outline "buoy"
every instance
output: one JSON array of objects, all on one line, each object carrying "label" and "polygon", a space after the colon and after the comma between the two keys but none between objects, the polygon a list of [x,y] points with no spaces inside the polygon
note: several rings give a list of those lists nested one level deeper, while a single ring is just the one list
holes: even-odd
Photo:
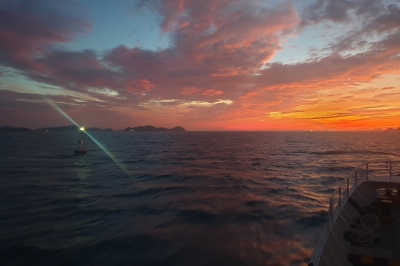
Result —
[{"label": "buoy", "polygon": [[85,128],[83,127],[81,127],[80,130],[81,137],[80,138],[78,141],[79,146],[75,149],[75,153],[78,154],[86,154],[87,152],[85,144]]}]

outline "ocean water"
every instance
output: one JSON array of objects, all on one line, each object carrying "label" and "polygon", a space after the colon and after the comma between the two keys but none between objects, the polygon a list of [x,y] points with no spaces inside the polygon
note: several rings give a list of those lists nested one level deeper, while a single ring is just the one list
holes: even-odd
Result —
[{"label": "ocean water", "polygon": [[107,149],[111,157],[87,137],[88,153],[84,155],[73,154],[79,135],[71,132],[30,132],[4,133],[0,134],[0,265],[242,265],[307,265],[320,231],[325,226],[329,196],[355,166],[368,161],[400,160],[400,134],[396,132],[95,132],[91,134]]}]

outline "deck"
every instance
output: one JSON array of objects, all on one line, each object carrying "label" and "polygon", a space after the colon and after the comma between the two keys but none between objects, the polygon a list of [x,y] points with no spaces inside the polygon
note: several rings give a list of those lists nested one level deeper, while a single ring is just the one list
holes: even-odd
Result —
[{"label": "deck", "polygon": [[[333,193],[329,201],[328,219],[326,228],[322,230],[310,261],[309,266],[354,266],[375,265],[379,266],[394,265],[400,266],[400,196],[397,197],[397,187],[400,192],[400,161],[390,161],[386,162],[375,162],[365,163],[357,167],[353,171]],[[365,225],[365,214],[376,215],[367,217],[373,219],[375,224],[380,224],[380,228],[373,226],[374,230],[369,226],[367,231],[366,237],[354,237],[354,232],[359,233],[356,221],[364,217],[362,221]],[[393,195],[388,198],[381,197],[380,201],[376,199],[383,193],[385,188],[393,189]],[[382,200],[387,200],[390,202],[381,203]]]},{"label": "deck", "polygon": [[372,246],[363,246],[351,241],[351,250],[347,258],[350,263],[355,266],[374,265],[384,266],[389,265],[396,265],[400,266],[400,197],[394,196],[387,199],[393,202],[390,207],[391,211],[390,215],[384,215],[382,210],[379,208],[379,204],[375,203],[379,200],[375,200],[372,204],[375,208],[375,209],[364,206],[364,208],[370,213],[378,216],[380,222],[381,228],[375,231],[373,236],[374,240]]}]

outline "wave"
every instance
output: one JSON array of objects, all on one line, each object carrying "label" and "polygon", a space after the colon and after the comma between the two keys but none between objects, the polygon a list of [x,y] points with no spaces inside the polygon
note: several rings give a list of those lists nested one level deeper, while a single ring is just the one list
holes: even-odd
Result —
[{"label": "wave", "polygon": [[342,171],[347,171],[349,173],[355,169],[355,167],[353,166],[330,166],[321,168],[323,171],[335,172]]},{"label": "wave", "polygon": [[146,189],[142,189],[142,190],[136,192],[126,193],[119,194],[111,196],[113,198],[120,198],[139,197],[143,197],[152,195],[152,196],[166,192],[178,190],[181,190],[185,188],[184,186],[172,186],[168,187],[158,187]]},{"label": "wave", "polygon": [[295,248],[301,250],[296,258],[303,260],[316,239],[310,237],[326,222],[326,211],[322,211],[334,190],[362,159],[380,160],[399,153],[400,145],[396,136],[388,136],[387,141],[361,134],[347,134],[345,140],[341,134],[320,134],[317,139],[309,134],[270,132],[237,133],[187,132],[179,136],[164,134],[124,134],[116,132],[99,135],[99,142],[108,147],[118,161],[127,166],[131,174],[128,179],[107,156],[88,139],[88,153],[85,157],[73,154],[76,136],[52,134],[32,135],[31,140],[0,138],[0,143],[13,143],[12,149],[8,146],[3,146],[0,194],[4,197],[2,229],[0,253],[1,263],[5,265],[251,265],[303,265],[303,261],[294,261],[294,246],[286,243],[287,239],[298,239]]},{"label": "wave", "polygon": [[310,152],[310,154],[323,155],[336,155],[355,154],[369,154],[382,155],[386,155],[397,156],[397,154],[386,152],[379,151],[363,150],[355,150],[351,151],[339,150],[333,150],[329,151],[313,152]]},{"label": "wave", "polygon": [[261,210],[253,210],[252,212],[240,213],[235,216],[234,219],[235,222],[246,223],[257,221],[260,222],[264,220],[269,220],[271,221],[276,220],[276,216],[275,218],[272,214],[268,214]]},{"label": "wave", "polygon": [[216,220],[216,215],[213,214],[207,211],[196,209],[198,210],[180,210],[178,211],[178,215],[183,218],[186,222],[195,223],[195,224],[199,223],[203,224],[206,223],[210,223]]},{"label": "wave", "polygon": [[245,205],[251,207],[257,206],[258,205],[264,203],[263,201],[251,200],[252,201],[248,201]]},{"label": "wave", "polygon": [[56,266],[67,265],[85,266],[88,265],[119,265],[123,266],[134,265],[138,265],[153,266],[165,264],[165,259],[160,259],[160,255],[153,255],[161,251],[162,247],[170,246],[169,242],[165,240],[159,239],[146,235],[130,235],[125,237],[115,238],[109,240],[103,241],[89,245],[80,244],[69,247],[54,249],[49,249],[41,248],[30,245],[16,245],[0,249],[0,257],[2,260],[2,265],[26,265],[35,266],[52,265]]},{"label": "wave", "polygon": [[306,228],[315,227],[319,227],[325,224],[327,220],[327,211],[319,211],[317,212],[311,213],[311,215],[309,216],[296,219],[296,222],[302,225]]}]

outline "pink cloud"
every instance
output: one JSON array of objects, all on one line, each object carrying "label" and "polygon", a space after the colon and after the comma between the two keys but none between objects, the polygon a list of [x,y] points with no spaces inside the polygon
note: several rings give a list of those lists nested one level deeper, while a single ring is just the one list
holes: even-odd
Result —
[{"label": "pink cloud", "polygon": [[214,96],[224,94],[224,92],[220,90],[210,89],[211,90],[207,90],[203,91],[202,95],[209,96]]},{"label": "pink cloud", "polygon": [[199,91],[200,90],[194,87],[186,87],[188,88],[184,88],[184,89],[181,93],[181,95],[190,95],[195,93]]},{"label": "pink cloud", "polygon": [[131,82],[128,86],[127,91],[131,93],[140,93],[149,92],[154,86],[150,81],[145,79],[141,79],[141,80]]},{"label": "pink cloud", "polygon": [[218,70],[218,73],[214,73],[209,76],[214,77],[226,77],[235,76],[239,74],[240,72],[240,67],[235,69],[230,68],[232,67],[228,67],[223,69]]},{"label": "pink cloud", "polygon": [[[32,79],[49,84],[60,86],[67,89],[86,92],[88,87],[107,88],[117,91],[123,96],[133,99],[128,93],[146,91],[147,97],[165,98],[185,96],[194,97],[195,93],[187,90],[182,92],[182,88],[194,87],[201,91],[206,91],[213,86],[218,86],[217,94],[210,92],[196,96],[218,95],[219,91],[224,92],[227,97],[237,94],[238,88],[232,84],[238,84],[244,79],[248,79],[245,73],[254,71],[259,68],[264,60],[272,56],[279,47],[278,36],[286,29],[292,27],[299,18],[291,5],[282,5],[276,9],[262,8],[257,4],[248,4],[244,2],[234,6],[230,1],[213,2],[185,1],[162,1],[158,11],[164,16],[163,25],[177,24],[177,27],[164,27],[171,32],[175,46],[161,51],[147,51],[137,48],[129,48],[121,45],[112,49],[103,56],[93,51],[88,50],[75,52],[50,49],[42,50],[45,46],[50,48],[52,44],[70,41],[80,29],[84,29],[87,25],[81,20],[75,20],[73,25],[78,31],[60,29],[53,25],[59,25],[39,18],[40,25],[32,24],[34,34],[40,41],[36,48],[25,53],[23,49],[16,48],[23,56],[24,65],[16,64],[17,55],[7,61],[23,71]],[[17,9],[10,9],[9,13],[16,17],[25,11],[19,5]],[[25,29],[23,25],[19,25],[16,31],[8,28],[9,32],[21,32]],[[52,18],[52,22],[69,17],[55,12],[60,18]],[[45,29],[49,28],[50,35],[40,34],[39,29]],[[34,38],[27,37],[27,42],[34,42]],[[3,48],[4,54],[8,54],[8,48]]]}]

